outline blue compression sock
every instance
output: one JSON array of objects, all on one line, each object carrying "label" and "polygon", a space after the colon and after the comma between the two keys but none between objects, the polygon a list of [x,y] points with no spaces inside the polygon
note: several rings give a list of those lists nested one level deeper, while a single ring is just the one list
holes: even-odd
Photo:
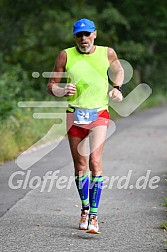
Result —
[{"label": "blue compression sock", "polygon": [[97,215],[100,199],[102,190],[103,182],[103,177],[101,176],[92,176],[90,183],[89,192],[90,211],[90,215],[93,214],[93,215]]},{"label": "blue compression sock", "polygon": [[78,191],[81,199],[82,205],[82,209],[84,210],[88,210],[89,208],[89,177],[87,172],[86,174],[81,177],[79,176],[75,176],[75,180]]}]

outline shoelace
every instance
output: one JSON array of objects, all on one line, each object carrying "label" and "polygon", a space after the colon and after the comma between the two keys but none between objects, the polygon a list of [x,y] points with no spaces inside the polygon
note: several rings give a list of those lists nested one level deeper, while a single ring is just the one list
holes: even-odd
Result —
[{"label": "shoelace", "polygon": [[84,213],[82,213],[81,216],[81,222],[86,222],[87,221],[87,217],[88,215]]},{"label": "shoelace", "polygon": [[91,216],[89,220],[89,221],[92,225],[97,226],[97,220],[96,216]]}]

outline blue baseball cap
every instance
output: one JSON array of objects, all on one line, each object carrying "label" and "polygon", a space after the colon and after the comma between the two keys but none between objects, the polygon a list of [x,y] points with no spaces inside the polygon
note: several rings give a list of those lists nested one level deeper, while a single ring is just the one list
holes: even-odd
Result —
[{"label": "blue baseball cap", "polygon": [[83,32],[85,31],[90,32],[94,32],[96,29],[94,22],[88,19],[84,18],[82,19],[81,19],[74,23],[73,28],[73,33],[74,35],[79,32]]}]

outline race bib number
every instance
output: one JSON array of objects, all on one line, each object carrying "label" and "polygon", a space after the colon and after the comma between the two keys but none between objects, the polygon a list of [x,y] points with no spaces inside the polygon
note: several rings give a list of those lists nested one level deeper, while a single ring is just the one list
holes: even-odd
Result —
[{"label": "race bib number", "polygon": [[98,114],[97,109],[85,109],[75,108],[74,115],[74,123],[77,124],[89,124],[94,121],[98,118]]}]

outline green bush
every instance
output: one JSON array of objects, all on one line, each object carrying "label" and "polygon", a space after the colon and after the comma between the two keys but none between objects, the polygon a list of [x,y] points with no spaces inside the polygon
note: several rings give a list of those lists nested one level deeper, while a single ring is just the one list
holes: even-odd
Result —
[{"label": "green bush", "polygon": [[[37,110],[28,108],[24,108],[24,111],[20,111],[18,110],[12,115],[7,119],[1,122],[0,129],[0,137],[1,141],[0,150],[0,164],[8,160],[14,159],[20,152],[22,152],[44,137],[46,135],[53,125],[57,123],[56,119],[33,119],[33,113],[39,111]],[[50,138],[47,138],[47,141],[54,141],[57,137],[65,135],[65,122],[64,126],[60,125],[60,127],[50,135]],[[48,108],[50,109],[44,109],[39,112],[55,112],[55,109]],[[42,145],[46,143],[46,141],[42,141]]]}]

